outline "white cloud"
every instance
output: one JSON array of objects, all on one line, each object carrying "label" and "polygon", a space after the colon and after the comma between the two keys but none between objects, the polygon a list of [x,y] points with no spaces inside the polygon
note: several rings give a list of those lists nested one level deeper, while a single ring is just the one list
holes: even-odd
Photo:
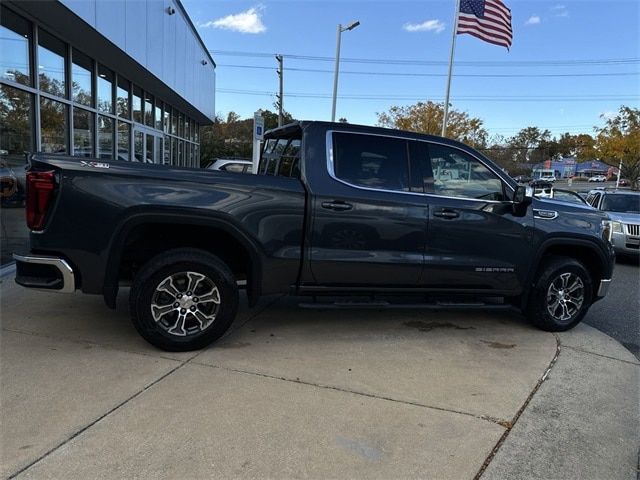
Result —
[{"label": "white cloud", "polygon": [[211,27],[235,31],[242,33],[257,34],[265,32],[266,28],[262,21],[261,17],[265,7],[261,5],[258,5],[240,13],[228,15],[215,20],[210,21],[200,24],[199,26],[204,28]]},{"label": "white cloud", "polygon": [[570,15],[566,6],[562,4],[558,4],[550,8],[551,13],[555,16],[558,17],[567,17]]},{"label": "white cloud", "polygon": [[402,28],[408,32],[412,32],[431,31],[438,33],[442,32],[445,28],[445,24],[441,21],[437,19],[427,20],[421,23],[405,23]]},{"label": "white cloud", "polygon": [[536,15],[533,15],[529,17],[525,23],[525,25],[536,25],[541,23],[541,19],[540,16]]}]

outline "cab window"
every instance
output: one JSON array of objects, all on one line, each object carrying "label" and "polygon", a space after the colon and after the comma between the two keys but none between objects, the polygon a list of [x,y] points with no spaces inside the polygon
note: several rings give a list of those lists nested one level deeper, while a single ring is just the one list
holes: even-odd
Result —
[{"label": "cab window", "polygon": [[406,140],[372,135],[339,133],[335,132],[333,136],[333,147],[334,176],[352,185],[384,190],[409,191],[409,173]]},{"label": "cab window", "polygon": [[258,170],[259,174],[300,178],[300,172],[299,167],[294,168],[294,165],[299,165],[301,148],[301,138],[282,138],[276,139],[272,138],[267,140],[264,145],[261,153],[261,157]]},{"label": "cab window", "polygon": [[502,182],[498,176],[477,159],[461,150],[443,145],[435,144],[428,144],[428,159],[421,158],[423,181],[426,193],[432,193],[436,195],[487,200],[501,201],[505,199]]}]

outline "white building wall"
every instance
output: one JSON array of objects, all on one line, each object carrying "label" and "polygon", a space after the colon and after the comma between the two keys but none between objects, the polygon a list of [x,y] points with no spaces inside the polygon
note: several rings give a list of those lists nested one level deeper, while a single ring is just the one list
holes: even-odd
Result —
[{"label": "white building wall", "polygon": [[[215,115],[215,68],[192,28],[181,7],[173,0],[58,0],[63,4],[149,71],[188,102],[212,120]],[[169,15],[168,8],[174,9],[176,13]],[[202,65],[203,59],[208,64]]]}]

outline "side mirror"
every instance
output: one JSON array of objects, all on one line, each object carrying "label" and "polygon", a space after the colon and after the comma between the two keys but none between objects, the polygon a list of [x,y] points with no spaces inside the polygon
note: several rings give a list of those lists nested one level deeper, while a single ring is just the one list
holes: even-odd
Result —
[{"label": "side mirror", "polygon": [[517,205],[528,205],[532,202],[533,192],[533,188],[528,186],[518,185],[516,188],[513,199],[513,203]]}]

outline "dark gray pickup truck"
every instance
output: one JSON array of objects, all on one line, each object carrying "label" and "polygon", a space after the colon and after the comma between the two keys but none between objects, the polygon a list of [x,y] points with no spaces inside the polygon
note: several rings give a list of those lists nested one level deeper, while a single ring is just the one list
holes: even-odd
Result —
[{"label": "dark gray pickup truck", "polygon": [[481,297],[520,308],[535,326],[548,330],[568,330],[580,321],[592,303],[606,294],[614,266],[610,224],[604,214],[589,207],[535,198],[484,156],[460,143],[442,138],[379,128],[319,122],[299,122],[266,132],[258,175],[176,168],[121,161],[89,161],[60,156],[32,155],[27,174],[27,222],[31,230],[29,251],[16,255],[16,282],[26,287],[103,295],[108,306],[114,307],[119,286],[130,284],[130,306],[134,325],[145,339],[164,350],[200,349],[221,336],[236,316],[239,289],[245,287],[251,306],[264,294],[392,296],[414,294],[424,299]]}]

